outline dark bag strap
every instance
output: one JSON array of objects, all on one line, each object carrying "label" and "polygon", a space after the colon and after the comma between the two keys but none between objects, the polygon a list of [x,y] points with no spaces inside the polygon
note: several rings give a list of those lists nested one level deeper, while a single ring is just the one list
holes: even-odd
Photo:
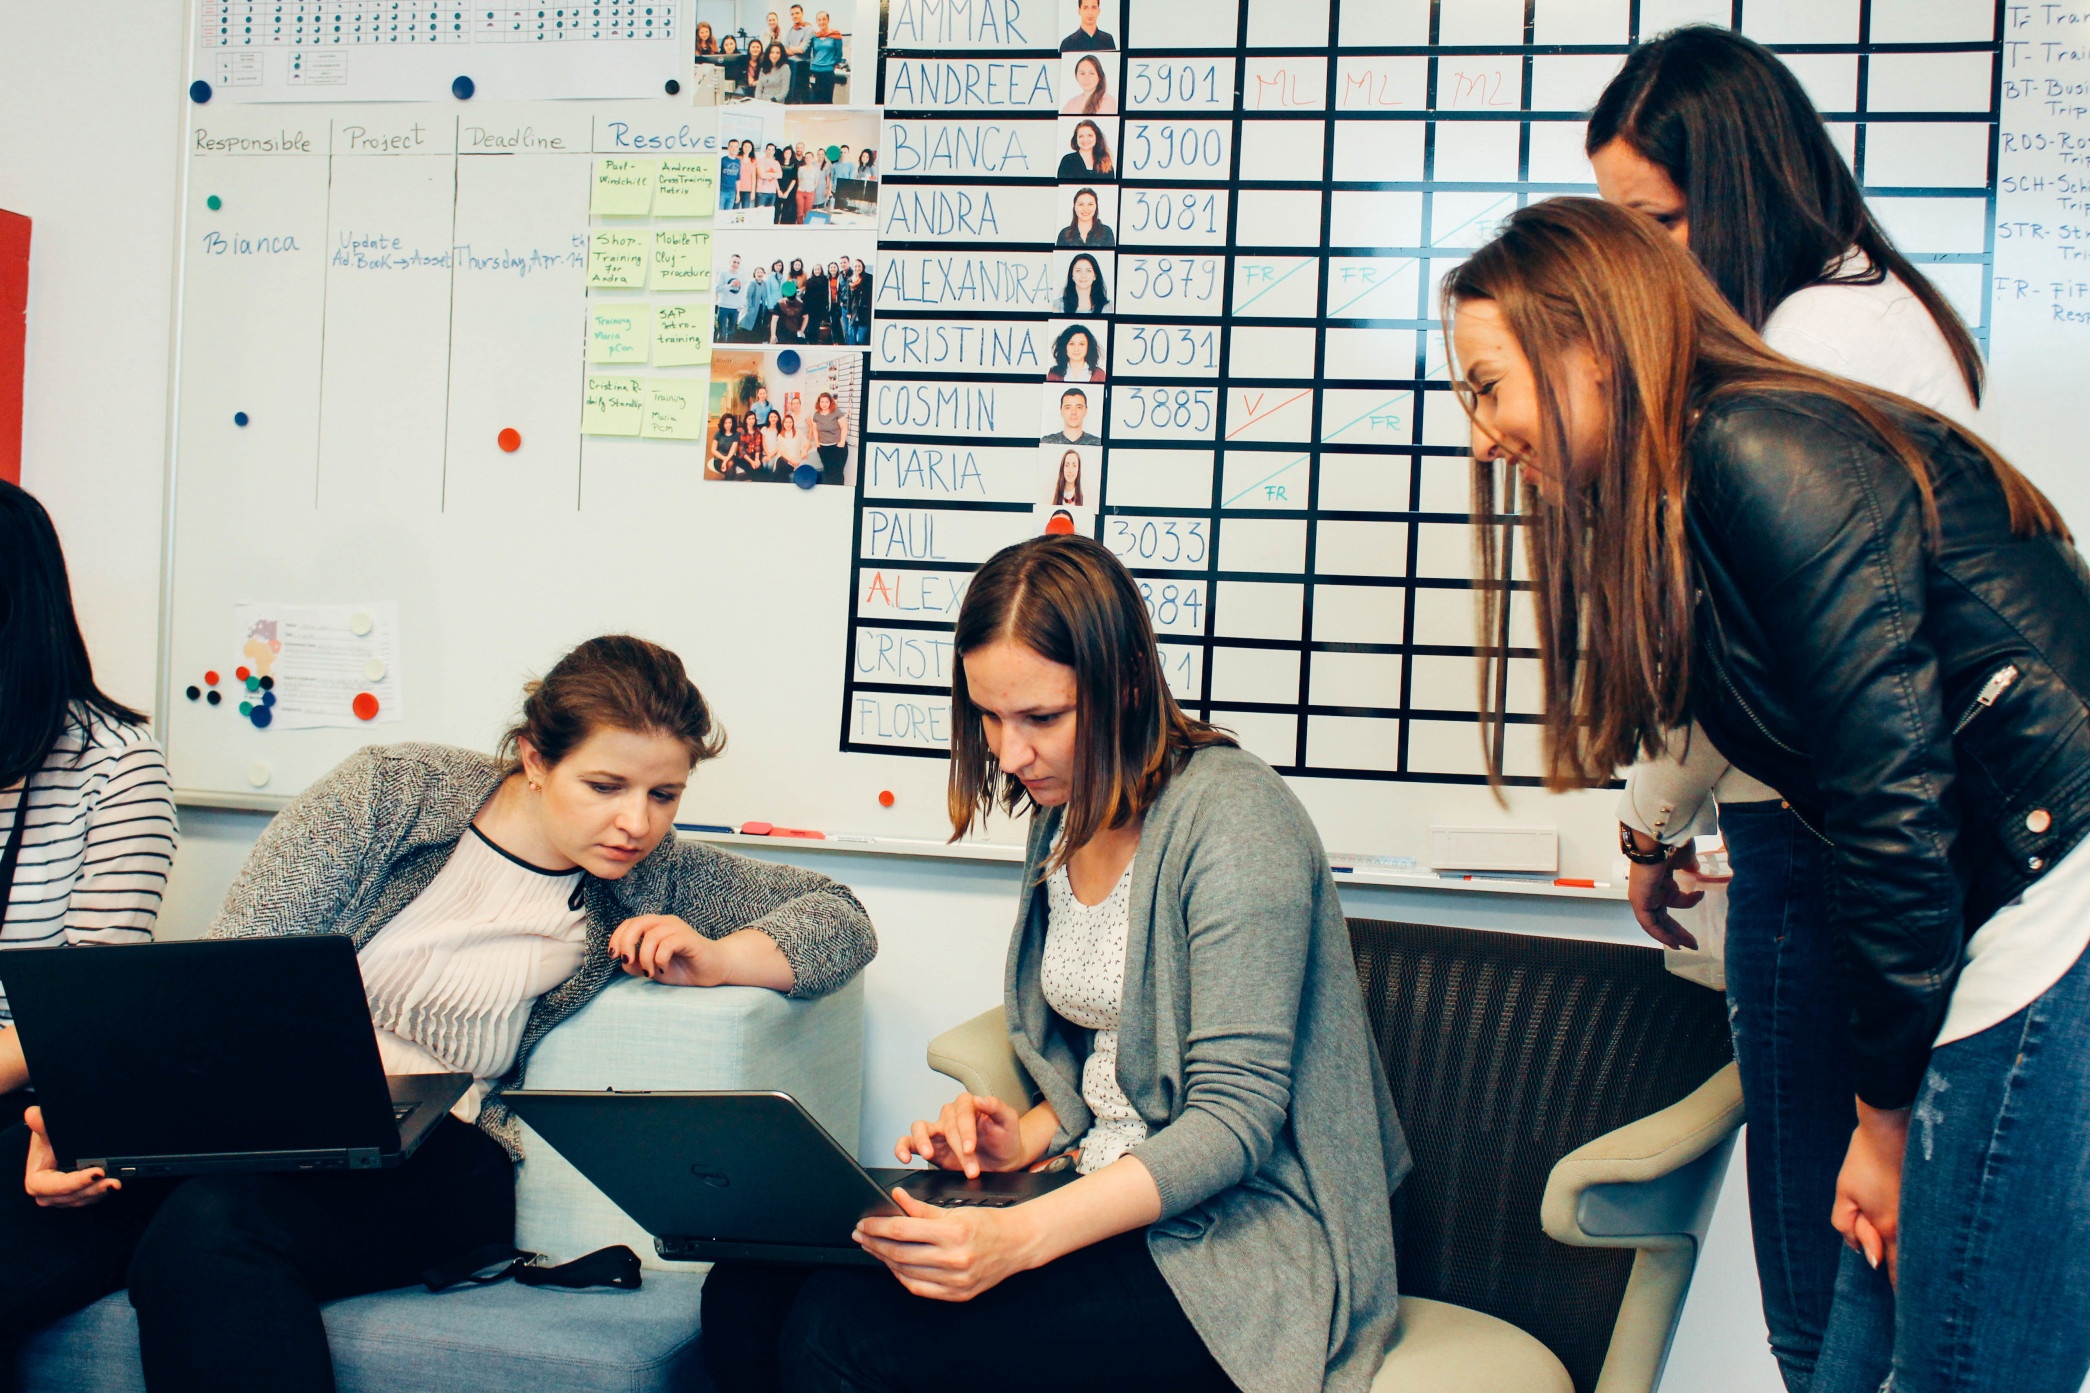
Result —
[{"label": "dark bag strap", "polygon": [[4,849],[0,854],[0,924],[4,924],[7,916],[11,892],[25,837],[27,816],[30,804],[30,780],[25,778],[19,791],[16,809]]},{"label": "dark bag strap", "polygon": [[505,1244],[491,1244],[472,1252],[450,1263],[431,1268],[421,1276],[428,1291],[436,1293],[464,1282],[482,1286],[513,1278],[522,1285],[572,1288],[609,1287],[624,1290],[638,1290],[642,1284],[641,1260],[626,1245],[613,1245],[556,1266],[541,1266],[544,1256]]}]

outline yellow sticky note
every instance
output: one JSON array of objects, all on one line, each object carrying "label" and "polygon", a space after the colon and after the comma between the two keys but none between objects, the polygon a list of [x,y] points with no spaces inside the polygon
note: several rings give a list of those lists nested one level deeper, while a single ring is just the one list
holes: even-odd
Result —
[{"label": "yellow sticky note", "polygon": [[640,229],[600,229],[591,232],[588,283],[591,288],[645,288],[651,247],[651,232]]},{"label": "yellow sticky note", "polygon": [[714,157],[709,159],[663,159],[658,162],[652,211],[655,216],[709,218],[716,214],[718,199],[718,160]]},{"label": "yellow sticky note", "polygon": [[618,304],[594,304],[591,308],[588,361],[592,363],[644,363],[648,358],[652,334],[652,317],[647,304],[639,302]]},{"label": "yellow sticky note", "polygon": [[591,376],[586,379],[582,423],[582,434],[625,436],[639,436],[644,423],[647,394],[644,379],[633,377],[603,377]]},{"label": "yellow sticky note", "polygon": [[653,209],[657,160],[605,158],[597,160],[590,204],[590,215],[625,216],[645,216]]},{"label": "yellow sticky note", "polygon": [[712,283],[711,234],[705,230],[661,229],[653,233],[652,260],[652,289],[662,291],[686,291],[709,292]]},{"label": "yellow sticky note", "polygon": [[708,379],[656,379],[647,380],[642,437],[658,439],[695,440],[702,438],[706,423],[705,402],[708,392]]},{"label": "yellow sticky note", "polygon": [[705,364],[710,361],[713,312],[709,302],[685,302],[654,305],[653,348],[653,363],[661,367]]}]

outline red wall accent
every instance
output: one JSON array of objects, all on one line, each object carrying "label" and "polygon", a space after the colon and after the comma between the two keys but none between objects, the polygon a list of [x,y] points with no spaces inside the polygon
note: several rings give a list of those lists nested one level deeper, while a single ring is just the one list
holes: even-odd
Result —
[{"label": "red wall accent", "polygon": [[29,259],[31,222],[27,216],[0,210],[0,479],[20,482]]}]

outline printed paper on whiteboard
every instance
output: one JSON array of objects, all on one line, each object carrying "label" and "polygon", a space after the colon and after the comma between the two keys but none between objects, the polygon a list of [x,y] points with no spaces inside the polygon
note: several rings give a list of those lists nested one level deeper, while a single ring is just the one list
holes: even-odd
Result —
[{"label": "printed paper on whiteboard", "polygon": [[379,3],[287,4],[272,0],[199,0],[191,77],[210,84],[213,99],[247,102],[443,101],[472,97],[497,100],[657,98],[687,89],[693,78],[690,0],[593,0],[589,3],[522,7]]},{"label": "printed paper on whiteboard", "polygon": [[[329,605],[286,605],[255,602],[236,605],[234,647],[238,661],[256,677],[273,679],[272,727],[291,729],[378,725],[404,720],[396,601]],[[358,714],[358,699],[367,697],[377,704],[368,719]]]}]

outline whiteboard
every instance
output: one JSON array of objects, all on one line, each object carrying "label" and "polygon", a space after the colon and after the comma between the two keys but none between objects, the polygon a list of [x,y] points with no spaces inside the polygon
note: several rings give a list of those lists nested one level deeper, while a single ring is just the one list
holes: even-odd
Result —
[{"label": "whiteboard", "polygon": [[[884,13],[883,112],[597,100],[192,106],[185,143],[162,711],[175,783],[189,801],[273,806],[370,740],[426,739],[488,748],[514,716],[522,683],[590,634],[635,631],[679,651],[730,735],[727,756],[699,771],[680,815],[689,824],[755,821],[926,842],[943,838],[951,615],[977,562],[1046,523],[1051,475],[1041,444],[1069,384],[1044,381],[1074,250],[1054,246],[1073,188],[1059,180],[1078,56],[1059,55],[1076,13],[1056,0],[957,6],[894,0]],[[1103,537],[1141,577],[1182,698],[1287,773],[1334,851],[1425,858],[1431,825],[1558,828],[1563,875],[1612,873],[1614,792],[1543,793],[1529,722],[1510,727],[1506,807],[1481,782],[1466,585],[1464,421],[1444,386],[1432,288],[1507,210],[1536,197],[1588,189],[1579,117],[1637,35],[1737,7],[1639,0],[1461,0],[1115,0],[1103,17],[1120,48],[1101,57],[1122,112],[1098,117],[1123,168],[1096,189],[1117,245],[1094,251],[1114,299],[1090,326],[1109,381],[1081,388],[1097,436],[1077,524]],[[604,158],[715,160],[721,138],[788,138],[816,116],[880,152],[875,226],[770,227],[766,210],[731,210],[707,224],[719,256],[826,258],[865,248],[876,311],[849,393],[857,448],[843,487],[763,487],[704,479],[702,441],[585,434],[605,373],[694,382],[775,371],[778,348],[715,342],[711,368],[591,363],[600,307],[634,295],[589,288],[597,233],[668,224],[589,212]],[[1946,0],[1906,34],[1881,16],[1861,35],[1858,3],[1752,4],[1745,29],[1782,45],[1832,122],[1893,231],[1986,338],[1997,253],[1989,160],[2000,95],[1967,74],[1999,53],[1991,6]],[[238,607],[256,602],[397,615],[391,703],[369,724],[267,730],[185,691],[213,669],[227,688],[242,649]],[[837,382],[834,349],[804,350],[804,373]],[[852,86],[868,93],[871,44],[857,38]],[[1528,660],[1512,681],[1512,711],[1530,713]],[[1858,61],[1875,75],[1861,107]]]}]

